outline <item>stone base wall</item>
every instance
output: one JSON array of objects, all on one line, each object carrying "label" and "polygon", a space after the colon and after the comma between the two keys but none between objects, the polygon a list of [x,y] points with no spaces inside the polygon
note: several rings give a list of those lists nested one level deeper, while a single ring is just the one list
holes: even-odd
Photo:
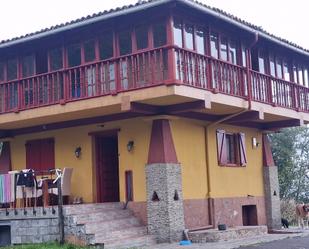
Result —
[{"label": "stone base wall", "polygon": [[184,207],[185,227],[188,229],[192,229],[206,226],[210,225],[209,216],[209,210],[208,199],[189,199],[185,200],[184,201]]},{"label": "stone base wall", "polygon": [[133,212],[134,216],[140,219],[143,225],[147,225],[147,203],[145,202],[129,202],[128,206],[128,210],[129,209]]}]

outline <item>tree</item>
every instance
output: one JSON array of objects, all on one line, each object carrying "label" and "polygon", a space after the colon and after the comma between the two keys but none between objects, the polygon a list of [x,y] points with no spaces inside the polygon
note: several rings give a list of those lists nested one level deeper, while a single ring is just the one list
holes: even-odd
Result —
[{"label": "tree", "polygon": [[309,128],[305,127],[300,127],[296,128],[283,129],[280,133],[271,134],[270,138],[272,146],[273,155],[275,163],[278,167],[280,191],[280,197],[283,199],[293,199],[297,202],[309,202]]}]

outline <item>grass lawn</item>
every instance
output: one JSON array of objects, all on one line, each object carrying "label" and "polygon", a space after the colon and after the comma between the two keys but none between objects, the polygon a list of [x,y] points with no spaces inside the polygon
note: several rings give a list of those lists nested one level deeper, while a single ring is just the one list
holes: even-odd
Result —
[{"label": "grass lawn", "polygon": [[66,245],[60,246],[59,244],[55,243],[50,243],[46,244],[38,244],[20,245],[16,246],[2,247],[2,249],[91,249],[88,247],[81,247],[73,245]]}]

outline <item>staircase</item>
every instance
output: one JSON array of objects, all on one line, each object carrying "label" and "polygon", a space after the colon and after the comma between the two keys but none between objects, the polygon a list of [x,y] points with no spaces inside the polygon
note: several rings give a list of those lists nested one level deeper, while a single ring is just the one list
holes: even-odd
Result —
[{"label": "staircase", "polygon": [[122,203],[102,203],[98,204],[92,204],[70,205],[64,207],[65,225],[65,234],[68,241],[76,244],[89,245],[95,245],[99,248],[109,249],[142,248],[156,243],[154,237],[147,234],[147,228],[141,224],[140,220],[135,217],[130,210],[126,209],[124,211]]}]

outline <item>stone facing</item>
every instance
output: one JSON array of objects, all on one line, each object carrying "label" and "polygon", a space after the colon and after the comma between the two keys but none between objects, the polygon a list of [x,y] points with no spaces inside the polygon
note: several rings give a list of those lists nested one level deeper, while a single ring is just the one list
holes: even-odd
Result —
[{"label": "stone facing", "polygon": [[278,168],[275,166],[271,166],[269,167],[264,167],[264,180],[265,200],[267,223],[268,229],[272,230],[277,229],[281,229],[281,217],[280,204],[279,189],[278,172]]},{"label": "stone facing", "polygon": [[[178,241],[182,238],[182,234],[185,227],[184,222],[183,196],[182,193],[181,168],[179,164],[150,164],[146,165],[147,200],[147,214],[148,230],[149,234],[155,235],[158,242],[167,242]],[[156,192],[159,200],[152,200],[153,198],[154,192]],[[178,200],[174,200],[175,194],[177,190]]]}]

